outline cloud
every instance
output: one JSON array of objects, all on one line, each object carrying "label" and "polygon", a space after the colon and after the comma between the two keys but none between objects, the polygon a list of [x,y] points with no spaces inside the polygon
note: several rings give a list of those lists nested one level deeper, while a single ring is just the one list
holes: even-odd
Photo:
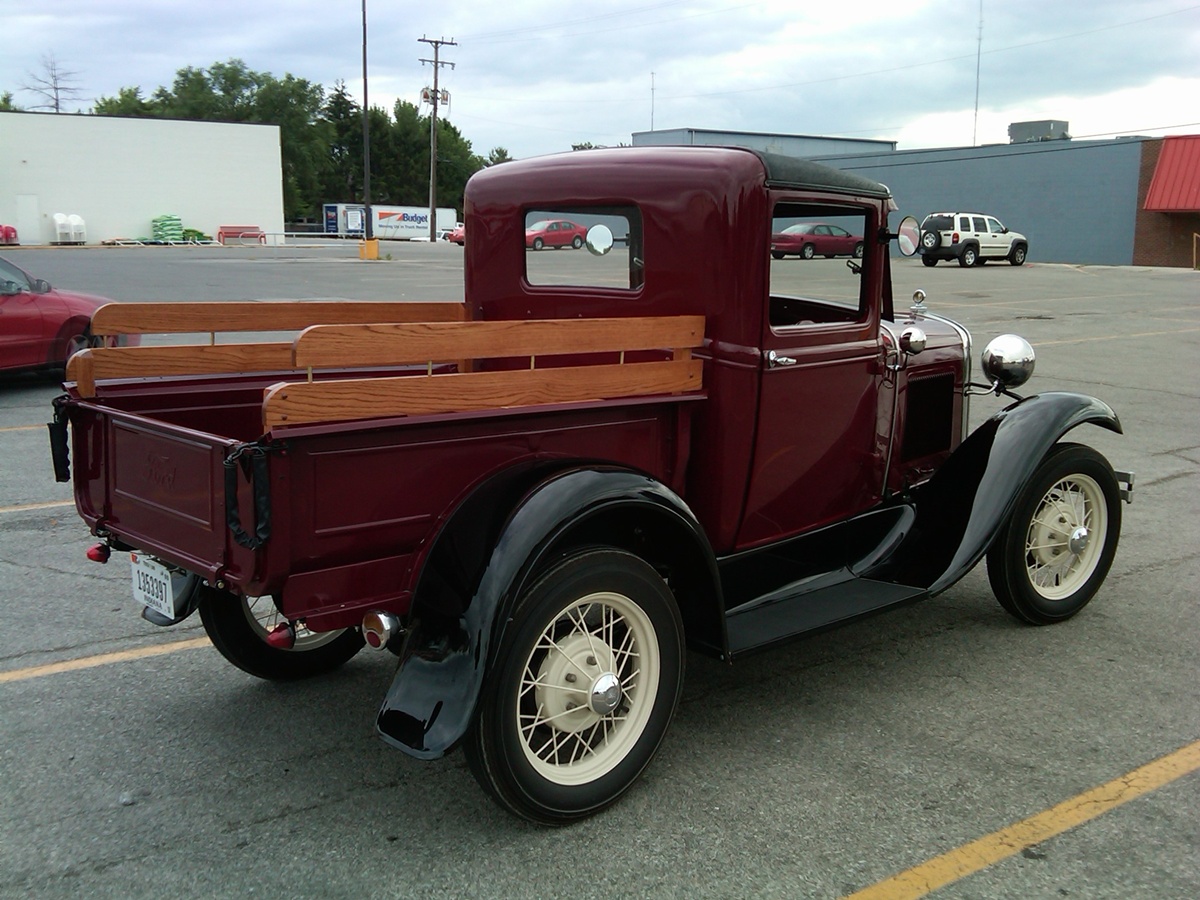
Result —
[{"label": "cloud", "polygon": [[[1200,131],[1194,77],[1200,55],[1200,5],[1173,0],[1058,0],[984,0],[981,42],[977,4],[960,3],[950,15],[943,3],[856,0],[852,9],[781,2],[744,3],[697,0],[612,2],[600,7],[464,0],[423,7],[367,0],[370,101],[389,109],[397,98],[418,103],[422,86],[432,83],[431,49],[420,37],[455,39],[457,46],[443,46],[439,83],[452,95],[446,115],[482,154],[501,145],[517,157],[564,150],[579,141],[616,144],[653,125],[898,139],[904,147],[970,143],[979,63],[979,141],[1005,140],[1008,121],[1046,117],[1069,120],[1074,133],[1104,133],[1177,125]],[[6,0],[0,7],[6,51],[0,58],[0,92],[13,90],[17,104],[34,102],[21,88],[47,52],[76,75],[86,108],[93,99],[136,85],[146,94],[172,82],[177,70],[241,57],[251,68],[282,77],[286,72],[330,88],[341,79],[361,99],[362,31],[361,4],[318,0],[211,1],[187,4],[144,1]],[[1164,109],[1163,90],[1175,91],[1173,109]]]}]

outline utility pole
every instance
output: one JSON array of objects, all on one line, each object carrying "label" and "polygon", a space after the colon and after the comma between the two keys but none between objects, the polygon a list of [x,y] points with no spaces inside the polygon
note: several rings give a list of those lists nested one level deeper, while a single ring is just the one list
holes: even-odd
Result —
[{"label": "utility pole", "polygon": [[[431,154],[429,200],[430,210],[429,214],[430,242],[436,241],[437,190],[436,186],[437,164],[437,135],[438,105],[442,98],[438,85],[440,67],[447,65],[454,69],[455,63],[440,60],[439,55],[441,45],[458,46],[454,40],[438,39],[430,39],[424,36],[418,41],[430,44],[433,48],[433,60],[420,58],[422,64],[429,63],[433,68],[433,89],[423,91],[423,99],[427,99],[432,105],[430,149]],[[446,92],[446,101],[450,97]]]},{"label": "utility pole", "polygon": [[979,0],[979,15],[977,45],[977,61],[975,87],[975,100],[973,134],[972,146],[977,146],[977,131],[979,100],[980,70],[981,53],[983,32],[983,0]]}]

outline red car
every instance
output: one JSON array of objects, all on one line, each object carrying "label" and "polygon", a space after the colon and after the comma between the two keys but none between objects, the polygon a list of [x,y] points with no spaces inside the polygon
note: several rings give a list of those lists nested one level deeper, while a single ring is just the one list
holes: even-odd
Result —
[{"label": "red car", "polygon": [[465,223],[458,223],[449,233],[446,238],[449,242],[458,244],[460,246],[465,246]]},{"label": "red car", "polygon": [[0,371],[61,369],[71,354],[91,343],[89,329],[92,313],[110,300],[100,296],[56,290],[43,279],[35,278],[5,259],[0,257]]},{"label": "red car", "polygon": [[578,249],[583,246],[587,231],[585,227],[566,220],[552,219],[535,221],[525,232],[525,247],[540,250],[546,247],[556,248],[567,246]]},{"label": "red car", "polygon": [[788,255],[797,255],[809,260],[818,254],[829,258],[840,255],[861,258],[863,254],[863,238],[835,224],[811,222],[792,225],[771,235],[771,252],[774,259],[782,259]]}]

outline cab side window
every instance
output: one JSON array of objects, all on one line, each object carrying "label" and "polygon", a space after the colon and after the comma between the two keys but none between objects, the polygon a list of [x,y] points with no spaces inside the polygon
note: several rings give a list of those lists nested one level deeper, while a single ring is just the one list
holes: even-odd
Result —
[{"label": "cab side window", "polygon": [[776,202],[772,212],[769,267],[769,321],[773,329],[862,321],[867,314],[862,273],[867,236],[871,233],[867,212],[864,208],[846,205]]}]

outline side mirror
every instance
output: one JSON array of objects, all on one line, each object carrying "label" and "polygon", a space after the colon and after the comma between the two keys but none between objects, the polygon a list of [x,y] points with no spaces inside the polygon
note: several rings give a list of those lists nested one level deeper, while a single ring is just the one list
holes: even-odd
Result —
[{"label": "side mirror", "polygon": [[614,245],[614,239],[611,229],[602,224],[597,224],[587,230],[585,242],[587,248],[593,255],[602,256],[608,253]]},{"label": "side mirror", "polygon": [[51,289],[51,285],[44,279],[39,278],[34,280],[31,286],[32,293],[48,293]]},{"label": "side mirror", "polygon": [[915,217],[906,215],[900,222],[896,236],[898,249],[903,256],[910,257],[916,254],[919,245],[920,227]]}]

